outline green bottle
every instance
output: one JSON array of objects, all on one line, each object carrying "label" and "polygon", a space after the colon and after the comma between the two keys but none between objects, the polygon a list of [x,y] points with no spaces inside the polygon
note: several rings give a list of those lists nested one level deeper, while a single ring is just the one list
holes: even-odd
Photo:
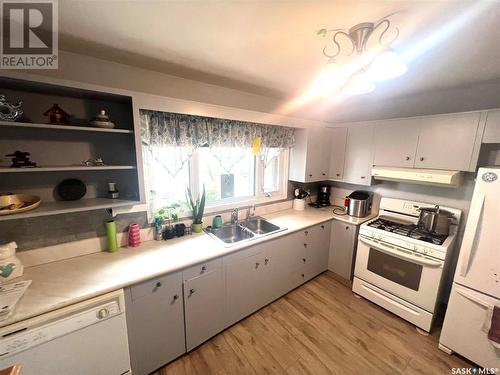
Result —
[{"label": "green bottle", "polygon": [[114,220],[110,220],[106,222],[106,226],[107,246],[107,251],[110,252],[115,252],[118,250],[118,246],[116,232],[116,224]]}]

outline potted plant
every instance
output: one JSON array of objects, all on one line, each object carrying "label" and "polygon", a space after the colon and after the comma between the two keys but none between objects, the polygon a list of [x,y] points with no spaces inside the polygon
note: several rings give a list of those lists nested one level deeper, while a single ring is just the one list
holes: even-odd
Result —
[{"label": "potted plant", "polygon": [[203,191],[201,197],[197,197],[196,201],[193,200],[192,194],[189,186],[186,193],[187,197],[187,202],[190,207],[192,211],[193,218],[192,231],[196,233],[202,232],[202,226],[203,222],[202,222],[205,205],[205,186],[203,186]]}]

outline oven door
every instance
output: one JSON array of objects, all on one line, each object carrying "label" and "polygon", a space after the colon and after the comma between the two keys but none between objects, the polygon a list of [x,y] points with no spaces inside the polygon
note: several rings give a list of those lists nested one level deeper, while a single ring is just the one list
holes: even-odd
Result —
[{"label": "oven door", "polygon": [[355,269],[355,276],[427,311],[433,313],[440,284],[444,262],[388,243],[365,237],[361,235],[359,237]]}]

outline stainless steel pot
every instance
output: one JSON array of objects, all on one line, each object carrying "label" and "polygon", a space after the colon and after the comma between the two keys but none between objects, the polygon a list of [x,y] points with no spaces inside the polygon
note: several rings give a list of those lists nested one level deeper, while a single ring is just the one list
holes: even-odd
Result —
[{"label": "stainless steel pot", "polygon": [[443,210],[437,205],[434,207],[427,207],[419,209],[420,213],[419,217],[418,226],[426,231],[440,235],[448,235],[450,226],[451,219],[453,218],[453,214],[449,211]]},{"label": "stainless steel pot", "polygon": [[358,217],[362,218],[367,216],[370,214],[371,210],[373,195],[371,192],[363,191],[355,191],[345,198],[345,206],[347,206],[347,212],[349,216]]}]

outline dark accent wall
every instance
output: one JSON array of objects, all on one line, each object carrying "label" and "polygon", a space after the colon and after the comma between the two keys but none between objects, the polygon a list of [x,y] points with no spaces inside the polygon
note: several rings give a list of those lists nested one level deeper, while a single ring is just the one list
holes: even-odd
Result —
[{"label": "dark accent wall", "polygon": [[[92,211],[58,215],[9,220],[0,222],[0,244],[6,243],[12,241],[16,241],[18,245],[18,251],[22,251],[32,249],[60,244],[73,241],[103,236],[105,235],[105,222],[112,219],[105,209],[104,210]],[[119,215],[113,219],[117,222],[117,232],[125,232],[131,223],[138,223],[142,227],[148,227],[146,212],[138,212],[127,214]]]}]

